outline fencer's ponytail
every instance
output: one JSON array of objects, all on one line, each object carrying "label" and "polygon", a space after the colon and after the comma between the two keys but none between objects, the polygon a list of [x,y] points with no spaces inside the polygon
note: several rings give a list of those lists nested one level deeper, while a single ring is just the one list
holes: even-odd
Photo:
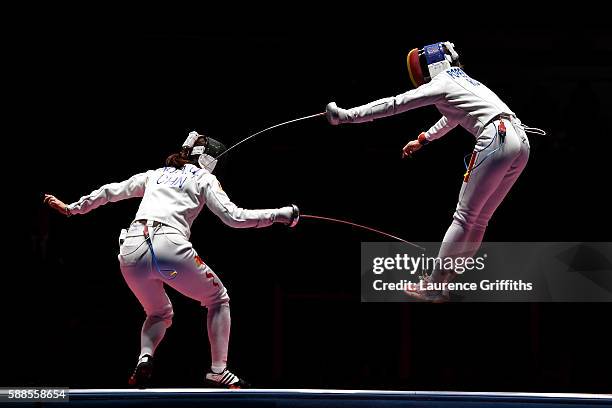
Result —
[{"label": "fencer's ponytail", "polygon": [[188,156],[190,148],[182,148],[180,152],[171,154],[166,160],[166,166],[171,167],[178,169],[182,168],[186,164],[191,162]]},{"label": "fencer's ponytail", "polygon": [[[178,153],[174,153],[169,156],[166,160],[166,167],[173,167],[177,169],[181,169],[184,165],[190,163],[195,165],[195,161],[189,157],[189,155],[192,149],[188,147],[182,147]],[[205,137],[199,137],[193,146],[205,145],[206,141]]]}]

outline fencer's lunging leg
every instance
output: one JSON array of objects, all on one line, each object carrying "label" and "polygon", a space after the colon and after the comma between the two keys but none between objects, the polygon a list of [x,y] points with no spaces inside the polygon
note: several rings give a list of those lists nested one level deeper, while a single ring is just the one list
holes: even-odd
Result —
[{"label": "fencer's lunging leg", "polygon": [[158,240],[156,250],[161,263],[170,265],[177,272],[175,278],[164,282],[182,294],[192,299],[199,301],[202,306],[208,308],[207,321],[207,327],[212,359],[213,372],[220,373],[226,368],[231,323],[229,301],[229,296],[226,289],[220,279],[214,272],[198,255],[193,248],[191,244],[183,235],[171,233],[167,229],[163,239]]},{"label": "fencer's lunging leg", "polygon": [[211,351],[211,367],[213,372],[220,373],[226,368],[227,364],[228,349],[231,324],[230,308],[228,301],[208,307],[207,326],[208,335]]}]

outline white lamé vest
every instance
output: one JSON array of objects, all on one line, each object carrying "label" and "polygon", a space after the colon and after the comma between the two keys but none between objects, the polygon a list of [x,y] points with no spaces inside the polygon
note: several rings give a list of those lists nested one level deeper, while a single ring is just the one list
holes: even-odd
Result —
[{"label": "white lam\u00e9 vest", "polygon": [[235,228],[266,227],[273,222],[280,209],[249,210],[241,208],[232,203],[215,176],[206,170],[187,163],[182,169],[165,167],[138,174],[123,182],[106,184],[68,207],[72,214],[84,214],[106,203],[136,197],[143,197],[134,220],[144,219],[158,221],[177,229],[188,238],[194,220],[205,205],[226,224]]}]

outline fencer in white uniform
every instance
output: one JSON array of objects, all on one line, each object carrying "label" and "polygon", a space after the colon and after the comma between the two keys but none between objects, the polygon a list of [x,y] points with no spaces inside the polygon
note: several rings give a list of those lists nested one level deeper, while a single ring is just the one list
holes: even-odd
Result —
[{"label": "fencer in white uniform", "polygon": [[211,352],[211,371],[205,375],[206,380],[214,385],[235,388],[244,387],[246,383],[227,369],[227,359],[231,320],[228,293],[220,279],[198,255],[189,240],[192,223],[205,205],[226,224],[234,228],[261,228],[277,223],[295,226],[299,218],[299,211],[295,205],[277,209],[249,210],[238,207],[231,201],[212,172],[216,163],[215,158],[226,148],[216,140],[191,132],[180,152],[169,156],[166,167],[138,174],[123,182],[107,184],[68,206],[52,195],[46,195],[45,200],[50,206],[67,215],[85,214],[107,203],[132,198],[143,197],[137,213],[128,230],[122,230],[118,258],[124,279],[143,307],[146,315],[141,334],[141,350],[137,365],[130,379],[131,385],[146,386],[151,376],[154,352],[172,322],[173,312],[172,305],[164,289],[164,283],[208,308],[207,326]]},{"label": "fencer in white uniform", "polygon": [[[475,136],[476,144],[466,169],[453,220],[443,239],[438,257],[473,256],[481,244],[488,222],[527,164],[530,148],[525,128],[512,110],[492,91],[482,83],[468,76],[459,64],[459,56],[451,42],[443,42],[410,51],[407,60],[410,77],[416,88],[394,97],[385,98],[351,109],[341,109],[332,101],[325,110],[330,124],[359,123],[397,114],[427,105],[435,105],[443,116],[431,128],[406,145],[403,150],[403,157],[409,156],[428,143],[442,137],[459,124]],[[441,291],[424,291],[416,290],[407,294],[422,300],[437,302],[448,300],[448,293]],[[435,282],[450,281],[455,275],[454,271],[435,270],[425,280]]]}]

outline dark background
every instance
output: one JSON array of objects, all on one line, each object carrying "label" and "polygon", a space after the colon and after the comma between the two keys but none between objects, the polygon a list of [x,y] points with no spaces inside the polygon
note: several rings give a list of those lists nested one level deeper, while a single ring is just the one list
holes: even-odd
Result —
[{"label": "dark background", "polygon": [[[23,260],[6,270],[4,342],[0,384],[84,387],[124,387],[138,355],[142,309],[123,281],[116,261],[118,232],[132,221],[138,199],[105,206],[87,215],[65,219],[42,206],[42,193],[49,192],[70,203],[100,186],[161,165],[169,153],[177,151],[189,131],[195,129],[230,144],[276,123],[323,111],[329,100],[347,108],[411,89],[404,58],[411,48],[446,40],[454,41],[467,73],[495,90],[526,124],[548,130],[547,137],[531,136],[531,157],[526,171],[492,220],[486,241],[609,241],[610,128],[608,96],[612,90],[612,34],[606,25],[531,24],[514,15],[494,15],[477,24],[431,24],[421,19],[353,20],[340,16],[298,23],[295,13],[270,23],[252,19],[222,23],[214,17],[197,13],[181,19],[120,14],[110,17],[90,10],[82,16],[36,20],[26,38],[13,38],[21,66],[15,80],[21,88],[20,137],[34,161],[18,161],[20,184],[28,186],[19,210],[18,246],[4,256]],[[221,276],[233,299],[230,367],[259,387],[391,389],[415,390],[611,392],[612,388],[609,320],[612,304],[366,304],[360,302],[359,243],[384,238],[344,226],[304,220],[292,231],[279,225],[259,230],[231,230],[205,210],[193,225],[192,241],[201,256]],[[266,132],[232,152],[217,174],[232,200],[245,208],[265,208],[297,203],[304,213],[338,217],[373,226],[413,241],[439,241],[450,223],[464,171],[463,156],[471,151],[474,139],[460,127],[410,160],[400,160],[401,147],[440,118],[433,106],[371,123],[333,127],[320,117]],[[202,307],[168,288],[175,310],[174,323],[156,354],[156,386],[200,386],[210,358]]]}]

